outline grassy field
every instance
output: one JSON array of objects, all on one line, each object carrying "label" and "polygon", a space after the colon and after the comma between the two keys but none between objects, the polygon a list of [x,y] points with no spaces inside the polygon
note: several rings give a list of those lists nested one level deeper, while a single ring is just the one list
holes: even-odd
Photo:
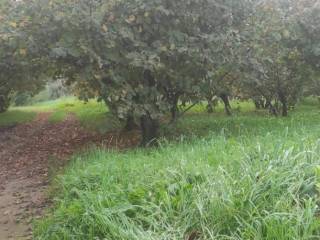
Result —
[{"label": "grassy field", "polygon": [[242,239],[263,240],[308,240],[319,239],[320,229],[320,195],[319,191],[320,175],[320,108],[315,102],[309,101],[304,103],[288,118],[279,118],[269,117],[265,113],[252,111],[253,107],[249,104],[239,105],[239,111],[231,118],[226,117],[219,111],[212,115],[202,113],[203,106],[197,107],[174,127],[164,128],[163,131],[167,138],[162,140],[160,148],[154,149],[137,149],[125,152],[108,151],[100,149],[93,149],[88,153],[76,156],[64,173],[56,178],[54,196],[55,206],[46,218],[35,224],[35,239],[53,240],[68,239],[157,240],[208,240],[238,240]]},{"label": "grassy field", "polygon": [[84,102],[72,97],[64,98],[52,101],[46,101],[34,104],[30,106],[16,107],[11,107],[7,113],[0,114],[0,127],[3,127],[19,123],[27,122],[33,120],[38,112],[50,112],[51,114],[49,121],[53,123],[61,121],[65,119],[68,114],[74,114],[84,127],[90,130],[101,132],[103,133],[117,128],[119,127],[119,122],[108,113],[108,110],[105,104],[101,102],[97,102],[96,100],[91,100],[88,102]]},{"label": "grassy field", "polygon": [[0,113],[0,127],[6,127],[13,126],[17,124],[24,123],[30,121],[31,121],[35,118],[36,114],[35,112],[23,111],[15,110],[13,109],[9,111],[4,113]]}]

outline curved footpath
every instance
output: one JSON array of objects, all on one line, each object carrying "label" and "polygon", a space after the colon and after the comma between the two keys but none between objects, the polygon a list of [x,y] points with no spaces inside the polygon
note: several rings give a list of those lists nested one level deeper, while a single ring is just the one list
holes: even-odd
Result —
[{"label": "curved footpath", "polygon": [[57,123],[49,123],[50,113],[39,113],[34,121],[8,128],[0,128],[0,240],[15,239],[32,239],[32,234],[31,223],[33,219],[40,218],[43,214],[45,209],[50,203],[46,196],[46,192],[49,180],[48,174],[51,169],[57,170],[64,166],[68,158],[74,153],[91,144],[96,144],[111,148],[126,148],[137,145],[139,139],[136,132],[129,133],[111,132],[103,135],[88,131],[82,128],[79,122],[74,115],[69,114],[64,121]]}]

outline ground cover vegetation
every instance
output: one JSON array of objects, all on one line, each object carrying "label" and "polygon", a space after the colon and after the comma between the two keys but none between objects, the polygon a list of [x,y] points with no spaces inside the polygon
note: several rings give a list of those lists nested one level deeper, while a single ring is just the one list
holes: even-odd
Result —
[{"label": "ground cover vegetation", "polygon": [[314,101],[299,106],[289,118],[266,118],[266,116],[248,112],[246,114],[231,118],[221,115],[215,118],[208,114],[189,114],[178,124],[180,131],[190,133],[184,137],[172,136],[176,141],[171,142],[163,141],[160,148],[131,150],[123,153],[94,149],[88,153],[75,156],[74,160],[62,175],[58,176],[54,185],[59,191],[55,191],[55,208],[46,219],[36,224],[35,239],[203,239],[317,239],[320,233],[319,210],[319,124],[320,117],[318,103]]}]

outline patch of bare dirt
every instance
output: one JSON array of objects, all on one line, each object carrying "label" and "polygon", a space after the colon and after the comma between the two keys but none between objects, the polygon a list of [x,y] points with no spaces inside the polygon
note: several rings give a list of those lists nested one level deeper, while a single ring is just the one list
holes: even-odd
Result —
[{"label": "patch of bare dirt", "polygon": [[128,133],[114,132],[103,135],[88,131],[82,128],[80,124],[74,116],[70,114],[63,122],[57,123],[50,123],[48,120],[50,113],[40,113],[35,120],[29,123],[19,125],[7,128],[0,128],[0,240],[15,239],[32,239],[31,221],[39,217],[43,214],[43,210],[47,207],[49,202],[46,196],[50,166],[63,166],[67,161],[70,155],[89,145],[96,144],[102,145],[106,147],[125,148],[137,145],[139,139],[136,132]]}]

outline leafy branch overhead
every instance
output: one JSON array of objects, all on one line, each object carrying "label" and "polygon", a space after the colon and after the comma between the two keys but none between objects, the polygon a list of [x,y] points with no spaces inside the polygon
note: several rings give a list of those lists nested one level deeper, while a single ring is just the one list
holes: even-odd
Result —
[{"label": "leafy branch overhead", "polygon": [[314,77],[319,69],[319,20],[320,12],[319,1],[263,0],[134,0],[130,1],[122,0],[107,1],[95,0],[41,0],[19,1],[6,0],[1,2],[0,23],[0,110],[4,111],[9,105],[10,93],[17,91],[38,92],[49,78],[63,78],[75,89],[75,93],[82,99],[97,98],[104,101],[112,112],[128,126],[140,125],[143,135],[143,144],[147,145],[157,138],[159,127],[166,115],[171,114],[173,123],[180,115],[179,111],[200,102],[208,101],[208,111],[212,111],[215,103],[219,98],[224,103],[228,114],[232,113],[228,98],[252,99],[257,106],[269,108],[272,113],[278,114],[281,107],[283,115],[287,115],[290,107],[295,105],[301,96],[315,84]]}]

